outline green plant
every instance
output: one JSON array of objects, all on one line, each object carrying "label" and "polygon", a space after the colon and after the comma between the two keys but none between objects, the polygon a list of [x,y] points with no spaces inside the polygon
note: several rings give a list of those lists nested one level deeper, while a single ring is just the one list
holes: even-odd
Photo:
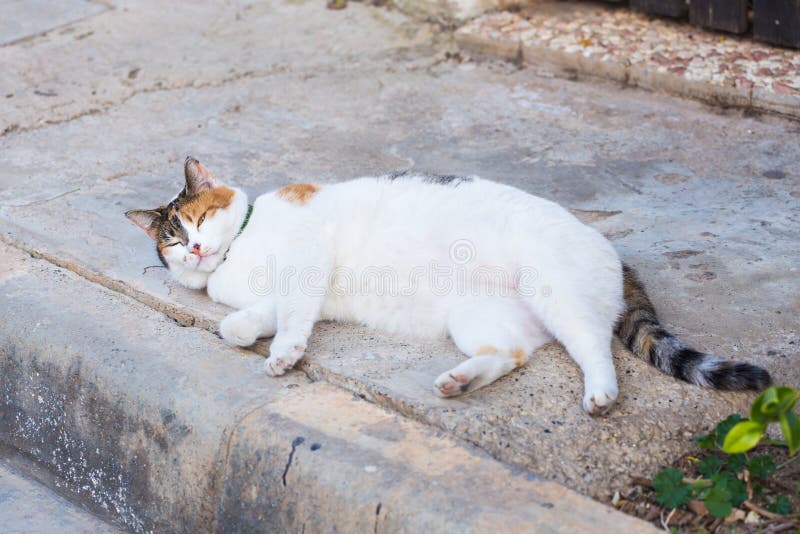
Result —
[{"label": "green plant", "polygon": [[[702,477],[693,481],[677,468],[669,467],[659,472],[652,480],[656,502],[669,509],[684,507],[693,500],[702,500],[708,513],[717,518],[729,517],[734,508],[747,503],[753,496],[761,493],[763,482],[800,456],[796,454],[800,448],[800,421],[793,410],[800,396],[800,391],[787,387],[771,387],[762,393],[752,404],[748,420],[737,414],[730,415],[707,434],[695,438],[696,445],[711,453],[701,459],[695,459],[697,471]],[[789,458],[777,466],[772,455],[763,454],[750,457],[746,454],[760,443],[787,447]],[[779,495],[775,500],[768,503],[768,513],[787,515],[791,513],[791,501],[784,495]],[[768,426],[773,423],[779,424],[786,441],[775,441],[764,438]],[[751,509],[756,505],[749,503]]]},{"label": "green plant", "polygon": [[762,393],[754,402],[750,411],[750,418],[739,422],[728,432],[723,441],[722,451],[730,454],[746,452],[756,446],[762,438],[770,423],[779,423],[789,449],[789,455],[793,457],[800,447],[800,418],[792,411],[800,395],[800,391],[787,387],[771,387]]}]

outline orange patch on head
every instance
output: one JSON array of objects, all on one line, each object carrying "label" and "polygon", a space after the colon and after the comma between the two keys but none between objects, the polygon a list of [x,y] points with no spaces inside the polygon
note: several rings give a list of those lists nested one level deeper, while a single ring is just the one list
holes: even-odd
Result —
[{"label": "orange patch on head", "polygon": [[306,204],[310,199],[319,189],[319,187],[313,184],[294,184],[283,187],[276,192],[278,197],[293,203],[300,204]]},{"label": "orange patch on head", "polygon": [[482,345],[476,350],[476,355],[495,355],[498,353],[498,349],[491,345]]},{"label": "orange patch on head", "polygon": [[526,363],[528,360],[524,350],[521,348],[512,348],[510,351],[510,355],[514,361],[516,367],[519,367]]},{"label": "orange patch on head", "polygon": [[221,186],[213,189],[202,191],[186,200],[180,207],[180,213],[183,218],[191,223],[196,223],[203,214],[210,216],[218,209],[226,209],[231,203],[235,194],[233,190],[225,186]]}]

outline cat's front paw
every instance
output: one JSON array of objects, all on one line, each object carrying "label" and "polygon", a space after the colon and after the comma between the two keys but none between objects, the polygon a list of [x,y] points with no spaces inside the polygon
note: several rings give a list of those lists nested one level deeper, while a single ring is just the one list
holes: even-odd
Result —
[{"label": "cat's front paw", "polygon": [[296,340],[293,341],[276,338],[270,346],[270,354],[265,363],[265,371],[270,376],[280,376],[293,367],[296,362],[304,355],[306,345],[304,341]]},{"label": "cat's front paw", "polygon": [[220,324],[220,334],[224,340],[231,345],[245,347],[252,345],[256,340],[260,331],[260,325],[256,318],[247,310],[241,310],[230,314],[225,317]]}]

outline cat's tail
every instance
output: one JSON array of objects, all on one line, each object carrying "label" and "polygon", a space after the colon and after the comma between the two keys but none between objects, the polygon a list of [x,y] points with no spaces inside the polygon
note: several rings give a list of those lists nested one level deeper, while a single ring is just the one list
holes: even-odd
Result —
[{"label": "cat's tail", "polygon": [[644,288],[635,271],[627,265],[623,264],[624,294],[625,310],[617,323],[615,332],[626,346],[636,355],[648,361],[663,372],[693,384],[727,390],[760,390],[770,386],[771,378],[766,370],[748,363],[729,361],[697,351],[687,346],[669,332],[660,324],[652,304]]}]

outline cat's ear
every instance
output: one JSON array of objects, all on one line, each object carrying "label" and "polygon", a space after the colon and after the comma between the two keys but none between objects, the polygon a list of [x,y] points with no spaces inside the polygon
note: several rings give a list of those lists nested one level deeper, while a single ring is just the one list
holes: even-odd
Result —
[{"label": "cat's ear", "polygon": [[161,216],[161,212],[158,210],[130,210],[125,213],[125,216],[146,232],[153,240],[157,240],[158,221]]},{"label": "cat's ear", "polygon": [[185,172],[186,184],[185,191],[187,195],[192,196],[205,190],[212,189],[217,187],[217,183],[210,171],[197,160],[190,156],[185,159]]}]

